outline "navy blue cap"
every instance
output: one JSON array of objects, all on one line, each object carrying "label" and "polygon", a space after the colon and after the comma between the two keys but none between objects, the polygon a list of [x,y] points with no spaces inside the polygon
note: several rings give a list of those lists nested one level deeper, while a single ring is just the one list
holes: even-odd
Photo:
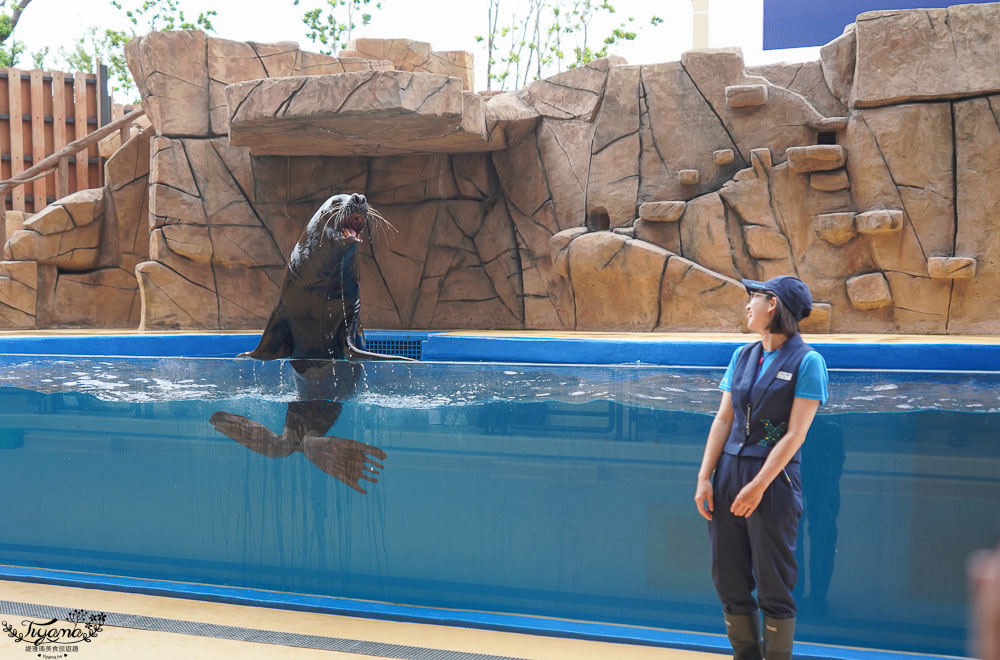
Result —
[{"label": "navy blue cap", "polygon": [[812,299],[811,294],[806,284],[794,276],[779,276],[763,282],[746,279],[741,280],[749,293],[762,292],[774,294],[793,315],[800,321],[810,315],[812,307]]}]

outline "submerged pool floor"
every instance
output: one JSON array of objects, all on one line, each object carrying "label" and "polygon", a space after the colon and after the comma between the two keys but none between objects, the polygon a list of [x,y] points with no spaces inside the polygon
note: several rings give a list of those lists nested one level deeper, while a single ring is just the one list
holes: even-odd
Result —
[{"label": "submerged pool floor", "polygon": [[[78,644],[80,660],[140,657],[150,659],[237,657],[247,660],[270,658],[433,658],[437,660],[489,660],[500,658],[571,660],[605,659],[718,660],[718,654],[540,636],[262,608],[99,590],[57,586],[0,580],[0,619],[18,624],[30,613],[55,618],[65,609],[79,609],[107,614],[109,623],[88,644]],[[0,640],[0,657],[39,657],[32,653],[25,655],[26,641],[17,643],[4,636]],[[41,657],[63,657],[61,653],[43,653]],[[349,647],[356,652],[329,650]]]}]

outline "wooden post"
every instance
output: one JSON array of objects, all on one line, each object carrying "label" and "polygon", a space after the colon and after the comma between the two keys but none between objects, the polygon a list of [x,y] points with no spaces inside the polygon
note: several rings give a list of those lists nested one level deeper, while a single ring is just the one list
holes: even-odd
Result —
[{"label": "wooden post", "polygon": [[[65,74],[61,72],[53,72],[52,77],[53,101],[53,153],[58,152],[67,144],[66,123],[66,85]],[[55,184],[55,198],[60,199],[69,194],[68,163],[68,158],[60,159]]]},{"label": "wooden post", "polygon": [[59,159],[57,168],[56,183],[56,198],[61,199],[69,194],[69,156]]},{"label": "wooden post", "polygon": [[[45,139],[44,86],[42,70],[35,69],[30,72],[30,104],[31,112],[32,160],[33,164],[41,162],[46,157]],[[33,212],[37,213],[47,206],[46,181],[44,177],[33,182],[32,186],[33,202]]]},{"label": "wooden post", "polygon": [[[87,121],[88,116],[87,107],[87,95],[86,74],[78,72],[74,74],[74,82],[75,138],[80,139],[89,133]],[[89,148],[76,154],[76,183],[74,191],[83,190],[89,188]]]},{"label": "wooden post", "polygon": [[[11,178],[24,171],[22,132],[23,124],[21,95],[21,85],[20,70],[13,68],[7,69],[8,77],[9,108],[11,141]],[[16,186],[11,190],[12,196],[12,206],[13,210],[25,211],[24,190],[22,186]]]}]

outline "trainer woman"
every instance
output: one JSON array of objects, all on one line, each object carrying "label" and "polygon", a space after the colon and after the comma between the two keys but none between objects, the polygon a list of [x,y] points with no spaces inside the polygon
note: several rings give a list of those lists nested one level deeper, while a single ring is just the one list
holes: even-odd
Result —
[{"label": "trainer woman", "polygon": [[[807,286],[797,278],[783,275],[764,282],[742,280],[750,296],[746,309],[749,330],[759,333],[762,340],[736,349],[719,387],[723,390],[722,401],[710,430],[694,496],[699,513],[709,521],[713,580],[723,606],[728,635],[737,660],[790,660],[792,653],[796,608],[792,593],[798,573],[795,557],[798,525],[803,510],[799,451],[819,405],[827,399],[827,371],[824,359],[800,338],[798,322],[810,314],[813,300]],[[763,636],[760,625],[759,610],[764,614]],[[757,599],[752,594],[756,585]]]}]

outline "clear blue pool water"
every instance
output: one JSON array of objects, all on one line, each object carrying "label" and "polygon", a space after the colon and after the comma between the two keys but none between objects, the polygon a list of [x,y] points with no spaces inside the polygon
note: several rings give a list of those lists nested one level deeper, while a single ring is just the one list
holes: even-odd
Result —
[{"label": "clear blue pool water", "polygon": [[[218,410],[242,416],[281,432],[289,404],[323,395],[302,390],[289,363],[223,359],[75,357],[4,355],[0,357],[0,560],[3,564],[259,588],[429,606],[517,613],[720,633],[720,611],[710,579],[706,527],[692,504],[694,478],[718,395],[719,368],[382,362],[365,364],[330,434],[380,447],[387,455],[379,480],[362,495],[318,469],[301,454],[269,459],[218,433],[208,421]],[[831,372],[831,400],[817,419],[803,451],[806,512],[800,537],[799,641],[963,655],[967,633],[965,559],[972,550],[995,545],[1000,524],[1000,373],[838,370]]]}]

